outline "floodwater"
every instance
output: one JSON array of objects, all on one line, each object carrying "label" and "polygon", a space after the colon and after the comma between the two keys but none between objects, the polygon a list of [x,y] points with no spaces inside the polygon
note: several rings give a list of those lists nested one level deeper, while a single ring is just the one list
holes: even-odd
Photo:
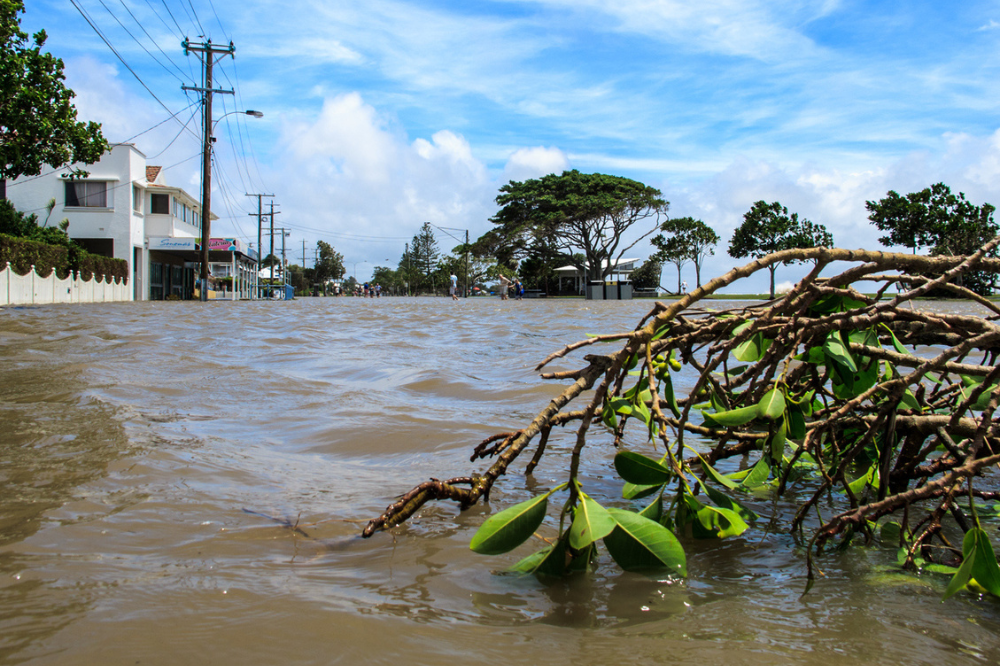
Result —
[{"label": "floodwater", "polygon": [[[0,664],[454,664],[460,662],[519,664],[825,664],[829,663],[954,664],[1000,662],[1000,601],[964,593],[941,603],[946,578],[894,573],[895,551],[858,547],[820,559],[823,576],[806,597],[804,553],[788,536],[761,523],[737,539],[687,542],[689,579],[678,583],[622,572],[604,555],[594,572],[552,584],[496,573],[532,550],[530,545],[500,558],[480,556],[467,549],[473,532],[494,507],[502,508],[565,480],[572,430],[553,434],[549,453],[531,479],[520,460],[493,491],[493,504],[460,512],[451,502],[429,505],[408,524],[363,541],[359,531],[399,494],[430,477],[447,478],[484,470],[487,462],[469,463],[471,448],[489,435],[522,427],[558,392],[558,385],[540,380],[531,368],[551,351],[591,334],[633,329],[651,302],[530,301],[342,298],[285,302],[93,304],[3,309],[0,321]],[[586,491],[608,504],[621,503],[608,443],[595,436],[582,469]],[[764,498],[751,506],[766,518],[772,505]],[[555,364],[556,370],[577,367],[578,355]]]}]

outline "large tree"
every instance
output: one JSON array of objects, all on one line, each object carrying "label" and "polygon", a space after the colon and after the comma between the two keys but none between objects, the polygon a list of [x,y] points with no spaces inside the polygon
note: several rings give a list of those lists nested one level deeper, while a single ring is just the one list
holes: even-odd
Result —
[{"label": "large tree", "polygon": [[440,257],[439,247],[433,231],[432,226],[429,222],[424,222],[418,233],[414,235],[409,247],[411,267],[421,278],[425,286],[430,283],[432,276],[437,268]]},{"label": "large tree", "polygon": [[[549,244],[587,275],[589,280],[604,280],[627,251],[656,231],[659,217],[666,212],[668,204],[659,190],[626,178],[601,174],[585,174],[575,170],[520,182],[512,181],[502,187],[495,201],[502,209],[490,219],[496,226],[477,241],[477,245],[487,247],[501,263],[510,265],[512,260],[524,258],[540,245]],[[625,235],[632,227],[650,218],[654,220],[652,228]]]},{"label": "large tree", "polygon": [[677,294],[682,293],[682,267],[690,261],[692,249],[684,236],[679,233],[665,238],[662,234],[652,238],[651,242],[658,250],[654,257],[657,261],[675,264],[677,271]]},{"label": "large tree", "polygon": [[75,108],[71,102],[75,94],[64,85],[63,61],[41,50],[47,38],[43,29],[30,37],[20,29],[18,14],[24,10],[23,2],[16,0],[0,0],[0,180],[40,174],[43,166],[60,167],[74,162],[93,164],[109,148],[97,122],[77,122]]},{"label": "large tree", "polygon": [[[682,217],[667,220],[660,226],[660,230],[673,236],[666,237],[662,234],[658,235],[651,239],[651,243],[658,248],[661,260],[674,261],[668,257],[679,253],[685,260],[689,260],[694,264],[696,272],[696,286],[701,287],[700,274],[706,257],[714,255],[714,248],[720,240],[719,236],[714,230],[701,220],[697,220],[690,217]],[[678,279],[680,284],[680,265],[678,265]]]},{"label": "large tree", "polygon": [[342,279],[346,271],[344,266],[342,254],[338,252],[329,244],[321,240],[317,242],[318,255],[318,259],[316,263],[314,277],[315,281],[325,286],[328,281]]},{"label": "large tree", "polygon": [[[817,247],[833,247],[833,238],[823,225],[813,223],[805,219],[799,220],[797,213],[789,213],[788,209],[777,202],[767,203],[763,201],[757,201],[750,210],[744,214],[744,222],[734,232],[728,251],[729,255],[735,258],[751,257],[759,259],[769,254],[787,249]],[[778,264],[773,263],[768,265],[770,276],[770,298],[775,298],[775,272]]]},{"label": "large tree", "polygon": [[661,264],[655,257],[651,257],[646,261],[637,269],[632,272],[630,279],[632,285],[635,290],[657,290],[660,286],[660,280],[662,268]]},{"label": "large tree", "polygon": [[[881,201],[866,201],[870,221],[880,230],[888,232],[878,240],[886,246],[898,245],[910,248],[914,254],[920,248],[929,248],[931,256],[959,256],[972,254],[998,234],[998,225],[993,221],[994,206],[988,203],[978,206],[966,200],[964,193],[953,194],[945,183],[938,183],[919,191],[902,196],[891,190]],[[995,286],[995,277],[991,273],[972,271],[961,276],[959,284],[983,295],[991,295]]]}]

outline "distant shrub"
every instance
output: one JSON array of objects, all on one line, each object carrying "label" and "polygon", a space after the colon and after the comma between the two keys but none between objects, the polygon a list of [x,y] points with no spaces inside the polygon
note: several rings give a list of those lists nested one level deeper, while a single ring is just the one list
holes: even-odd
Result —
[{"label": "distant shrub", "polygon": [[90,280],[94,274],[128,281],[129,273],[127,261],[89,253],[73,241],[66,232],[66,221],[57,227],[38,227],[36,215],[18,212],[9,201],[0,200],[0,267],[8,261],[17,273],[25,276],[34,265],[38,274],[46,278],[55,267],[59,277],[66,277],[70,271],[78,271],[83,279]]},{"label": "distant shrub", "polygon": [[70,270],[69,253],[67,248],[0,233],[0,266],[5,266],[8,261],[13,270],[22,276],[29,273],[32,266],[36,266],[36,272],[42,277],[48,276],[54,267],[60,277],[65,277]]}]

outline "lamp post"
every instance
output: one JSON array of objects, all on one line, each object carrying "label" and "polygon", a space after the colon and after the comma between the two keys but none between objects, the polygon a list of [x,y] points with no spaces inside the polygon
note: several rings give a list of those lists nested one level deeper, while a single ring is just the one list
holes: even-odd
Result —
[{"label": "lamp post", "polygon": [[203,180],[202,203],[202,262],[200,278],[201,285],[200,294],[200,301],[206,301],[208,289],[209,254],[211,204],[210,199],[211,177],[211,156],[212,144],[215,140],[213,134],[218,122],[227,116],[239,113],[258,118],[263,117],[263,112],[252,110],[227,112],[208,127],[206,121],[206,135],[203,150]]}]

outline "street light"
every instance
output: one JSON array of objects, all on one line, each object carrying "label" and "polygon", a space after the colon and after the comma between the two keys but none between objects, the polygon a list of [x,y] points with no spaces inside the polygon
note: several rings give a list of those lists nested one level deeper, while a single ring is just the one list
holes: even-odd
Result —
[{"label": "street light", "polygon": [[224,118],[230,115],[241,114],[254,117],[255,118],[261,118],[265,115],[262,111],[252,110],[246,110],[244,111],[232,111],[222,115],[222,116],[215,120],[213,124],[213,132],[216,125]]},{"label": "street light", "polygon": [[[204,122],[206,135],[203,150],[203,172],[202,195],[202,262],[200,280],[201,284],[200,301],[207,301],[209,261],[209,250],[211,215],[210,193],[211,183],[210,157],[212,144],[215,140],[213,136],[216,125],[226,116],[239,113],[258,118],[263,117],[263,112],[252,110],[233,111],[223,115],[211,125],[211,133],[208,128],[210,118],[206,117]],[[210,111],[210,104],[205,111]],[[210,112],[204,115],[209,116]]]}]

